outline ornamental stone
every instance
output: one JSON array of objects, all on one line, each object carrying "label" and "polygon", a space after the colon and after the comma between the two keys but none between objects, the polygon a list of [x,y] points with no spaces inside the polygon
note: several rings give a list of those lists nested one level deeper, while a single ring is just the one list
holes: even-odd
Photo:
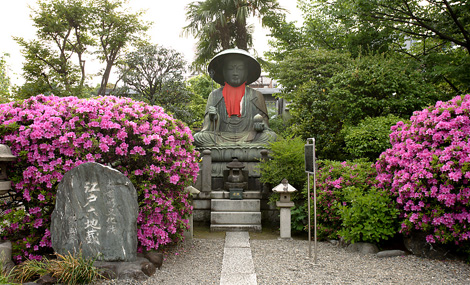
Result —
[{"label": "ornamental stone", "polygon": [[105,261],[132,261],[136,260],[137,242],[137,224],[138,206],[136,190],[129,179],[117,170],[97,163],[85,163],[67,172],[58,186],[55,209],[52,214],[51,233],[52,246],[57,253],[64,254],[82,252],[83,257],[90,257]]}]

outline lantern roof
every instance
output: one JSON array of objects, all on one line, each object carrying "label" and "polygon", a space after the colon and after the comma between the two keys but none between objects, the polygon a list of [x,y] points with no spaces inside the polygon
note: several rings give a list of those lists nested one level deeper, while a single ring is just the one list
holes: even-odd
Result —
[{"label": "lantern roof", "polygon": [[281,183],[272,189],[273,192],[295,192],[298,190],[293,187],[293,186],[288,183],[287,179],[283,179]]},{"label": "lantern roof", "polygon": [[245,167],[242,162],[238,161],[238,159],[237,158],[233,158],[233,160],[229,163],[227,164],[227,168],[232,169],[232,168],[236,168],[243,169]]},{"label": "lantern roof", "polygon": [[9,146],[2,144],[0,144],[0,161],[12,161],[16,160],[17,157],[13,155],[12,154]]}]

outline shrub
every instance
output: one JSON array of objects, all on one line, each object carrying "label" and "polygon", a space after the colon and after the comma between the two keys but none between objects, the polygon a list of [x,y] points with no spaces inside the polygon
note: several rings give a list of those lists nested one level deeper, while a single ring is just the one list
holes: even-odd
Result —
[{"label": "shrub", "polygon": [[74,167],[86,162],[95,162],[110,165],[120,171],[132,181],[137,191],[140,210],[138,217],[138,231],[139,251],[146,249],[156,249],[161,245],[180,240],[188,222],[185,218],[191,213],[191,207],[188,203],[187,195],[181,190],[196,178],[198,168],[190,130],[179,121],[164,113],[162,108],[129,99],[123,99],[111,96],[91,99],[65,98],[39,95],[23,101],[0,105],[0,133],[1,143],[7,144],[18,158],[12,165],[8,174],[12,181],[11,202],[2,204],[2,208],[5,212],[0,225],[4,230],[0,235],[12,241],[15,261],[19,262],[25,257],[29,259],[41,259],[41,255],[51,251],[50,233],[48,229],[50,225],[50,216],[54,208],[57,187],[64,174]]},{"label": "shrub", "polygon": [[260,163],[261,183],[268,183],[274,186],[278,185],[285,178],[296,189],[302,189],[307,179],[305,172],[305,168],[304,147],[305,143],[300,137],[289,137],[285,138],[278,138],[278,140],[269,144],[267,148],[270,152],[269,154],[271,158],[270,160]]},{"label": "shrub", "polygon": [[469,245],[470,231],[470,188],[469,184],[470,174],[470,95],[458,96],[447,102],[437,102],[435,106],[414,113],[408,125],[400,122],[392,128],[390,139],[392,146],[382,154],[376,164],[378,175],[379,187],[388,190],[396,201],[401,211],[403,222],[401,226],[401,232],[421,231],[427,234],[426,241],[432,243]]},{"label": "shrub", "polygon": [[[278,136],[277,141],[270,143],[267,148],[270,152],[270,160],[260,162],[261,183],[266,183],[274,187],[280,183],[285,178],[298,192],[293,192],[292,199],[296,205],[292,210],[292,219],[291,228],[295,232],[304,230],[305,225],[304,221],[306,217],[304,203],[304,197],[299,194],[307,180],[305,170],[304,143],[300,137],[289,137],[283,138]],[[280,198],[278,193],[272,193],[269,200],[271,204],[275,204]]]},{"label": "shrub", "polygon": [[269,126],[278,136],[278,138],[282,137],[283,138],[289,138],[293,136],[291,128],[291,122],[289,119],[285,119],[282,115],[275,115],[269,119]]},{"label": "shrub", "polygon": [[[376,172],[371,163],[365,160],[347,161],[343,162],[322,160],[318,162],[319,166],[317,177],[317,235],[319,239],[337,239],[340,235],[353,242],[364,241],[376,241],[385,240],[396,233],[394,210],[387,193],[374,189]],[[313,202],[311,212],[313,216]],[[312,199],[313,201],[313,191],[311,191]]]},{"label": "shrub", "polygon": [[344,188],[344,198],[346,203],[339,205],[339,210],[341,218],[341,230],[337,233],[346,240],[354,243],[359,241],[377,243],[395,235],[398,231],[398,212],[389,194],[382,190],[377,190],[374,186],[365,192],[361,189],[354,186]]},{"label": "shrub", "polygon": [[344,135],[345,147],[346,152],[349,153],[352,159],[367,158],[371,161],[376,161],[382,152],[391,147],[389,136],[391,132],[390,128],[402,119],[394,115],[390,114],[386,116],[362,119],[357,126],[343,126],[342,133]]}]

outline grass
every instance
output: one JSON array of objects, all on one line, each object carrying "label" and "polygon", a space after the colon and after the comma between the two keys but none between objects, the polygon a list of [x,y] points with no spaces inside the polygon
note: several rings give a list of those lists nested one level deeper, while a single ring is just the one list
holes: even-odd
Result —
[{"label": "grass", "polygon": [[12,283],[12,280],[14,280],[14,277],[11,271],[8,271],[4,269],[4,262],[3,257],[0,257],[0,284],[9,284],[13,285],[18,283]]},{"label": "grass", "polygon": [[57,254],[56,253],[57,259],[48,260],[46,259],[39,261],[33,260],[29,260],[14,268],[13,275],[16,281],[22,283],[35,280],[41,276],[48,274],[57,279],[58,283],[69,284],[91,284],[99,278],[103,278],[103,276],[99,274],[99,270],[95,267],[93,265],[96,259],[83,258],[81,252],[76,257],[70,253],[65,255]]}]

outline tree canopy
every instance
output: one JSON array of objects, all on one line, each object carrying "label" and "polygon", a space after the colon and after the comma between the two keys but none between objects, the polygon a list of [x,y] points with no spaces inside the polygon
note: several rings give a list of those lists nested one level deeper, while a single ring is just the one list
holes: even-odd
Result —
[{"label": "tree canopy", "polygon": [[189,102],[191,97],[184,80],[183,73],[186,67],[186,62],[180,53],[170,48],[166,48],[162,46],[145,43],[141,43],[137,46],[137,50],[126,54],[122,65],[119,65],[119,72],[125,86],[124,95],[146,102],[152,105],[160,105],[168,112],[173,113],[177,118],[187,122],[192,116],[185,107]]},{"label": "tree canopy", "polygon": [[450,92],[454,95],[470,92],[470,76],[468,72],[470,68],[470,4],[468,0],[371,0],[338,0],[334,1],[322,0],[313,1],[303,0],[301,7],[306,19],[304,30],[306,35],[310,37],[315,45],[330,48],[345,48],[355,56],[361,52],[374,51],[383,52],[391,50],[402,54],[411,60],[415,60],[426,69],[426,76],[436,84],[441,85],[445,92]]},{"label": "tree canopy", "polygon": [[7,66],[5,58],[9,54],[3,54],[0,58],[0,103],[5,103],[9,101],[10,93],[10,85],[11,87],[10,79],[7,72]]},{"label": "tree canopy", "polygon": [[35,39],[29,41],[19,37],[14,37],[21,47],[26,61],[23,67],[23,72],[26,82],[18,91],[18,97],[25,98],[42,93],[53,93],[60,96],[88,96],[91,90],[87,81],[91,76],[86,71],[86,62],[97,55],[99,60],[105,62],[105,67],[102,73],[101,93],[108,82],[111,69],[124,47],[132,41],[140,33],[147,29],[147,25],[140,20],[141,13],[132,13],[124,11],[126,2],[122,0],[61,0],[57,1],[45,0],[37,0],[38,8],[32,10],[31,17],[37,30]]},{"label": "tree canopy", "polygon": [[277,0],[207,0],[203,1],[194,1],[187,6],[186,16],[189,23],[184,29],[184,34],[191,34],[198,39],[196,50],[196,58],[192,66],[197,69],[203,69],[207,62],[220,51],[235,47],[246,50],[253,47],[252,39],[253,27],[247,24],[247,19],[250,15],[262,18],[266,15],[281,10]]},{"label": "tree canopy", "polygon": [[[270,61],[268,68],[271,77],[278,80],[284,90],[279,96],[291,102],[289,109],[292,116],[291,127],[293,133],[304,138],[315,136],[319,147],[318,154],[320,158],[341,160],[351,158],[351,152],[345,151],[345,134],[365,119],[393,115],[406,119],[414,112],[441,100],[448,100],[458,92],[468,92],[470,85],[469,66],[470,59],[465,42],[469,23],[467,15],[463,15],[468,1],[388,1],[362,1],[348,0],[326,1],[303,0],[299,2],[305,20],[301,26],[287,21],[285,17],[274,14],[265,19],[270,28],[272,49],[266,55]],[[427,24],[437,21],[431,29]],[[392,12],[399,16],[391,18]],[[397,21],[401,17],[407,21]],[[404,17],[406,10],[410,14]]]}]

